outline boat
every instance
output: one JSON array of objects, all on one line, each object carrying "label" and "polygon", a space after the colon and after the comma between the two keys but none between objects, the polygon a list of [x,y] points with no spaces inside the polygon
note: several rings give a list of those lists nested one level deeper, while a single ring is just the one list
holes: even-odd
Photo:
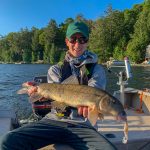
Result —
[{"label": "boat", "polygon": [[[124,134],[123,130],[124,123],[115,121],[113,117],[111,116],[105,116],[104,120],[98,120],[97,123],[99,133],[105,137],[110,142],[115,145],[118,150],[150,150],[150,89],[145,89],[141,90],[129,87],[125,88],[124,84],[128,84],[127,83],[126,79],[125,82],[122,77],[123,73],[121,71],[119,78],[120,91],[115,91],[113,95],[120,100],[120,101],[124,107],[127,114],[128,123],[129,129],[128,135],[128,139],[127,143],[124,144],[123,140]],[[5,133],[10,130],[12,130],[18,127],[18,120],[15,114],[7,110],[4,110],[0,111],[0,138]],[[67,145],[61,144],[52,144],[42,148],[40,150],[52,149],[61,150],[67,149],[68,150],[73,150],[72,148]],[[47,82],[46,76],[39,76],[34,78],[34,81],[39,83],[46,82]],[[126,62],[126,72],[127,78],[131,78],[130,72],[130,68],[127,60]],[[41,106],[42,104],[36,103],[38,104],[32,105],[36,108],[38,108],[37,105]],[[39,113],[41,112],[37,110],[33,112],[35,113]],[[49,104],[47,103],[46,105],[43,103],[45,106]],[[20,121],[19,124],[20,126]]]},{"label": "boat", "polygon": [[10,109],[8,110],[4,109],[0,109],[0,142],[2,137],[7,131],[9,131],[19,127],[19,124],[17,116],[15,112],[13,111],[15,110]]},{"label": "boat", "polygon": [[106,65],[109,66],[124,66],[125,64],[126,63],[122,60],[115,60],[114,58],[110,57],[110,60],[106,62]]},{"label": "boat", "polygon": [[109,61],[106,63],[110,66],[123,66],[124,65],[124,61],[114,60],[113,61]]},{"label": "boat", "polygon": [[[141,149],[142,150],[149,150],[150,148],[150,89],[140,90],[132,88],[125,88],[125,98],[123,102],[122,100],[122,103],[126,109],[128,121],[129,129],[128,141],[127,144],[122,143],[123,133],[123,124],[124,123],[115,121],[113,117],[109,116],[105,116],[104,120],[98,120],[97,124],[98,126],[98,131],[106,138],[118,148],[118,150],[133,150],[131,149],[137,150]],[[8,131],[12,130],[20,126],[16,115],[13,110],[0,110],[0,140],[2,136],[2,135]],[[41,150],[50,149],[65,150],[63,149],[72,150],[72,148],[67,145],[57,144],[58,145],[52,144],[54,145],[49,145],[45,147],[40,149]],[[121,94],[120,91],[115,91],[113,95],[119,99]]]},{"label": "boat", "polygon": [[98,122],[100,126],[99,127],[99,131],[113,143],[120,150],[128,150],[126,149],[133,150],[131,149],[138,150],[149,150],[150,148],[150,90],[140,90],[132,88],[125,88],[124,91],[124,101],[121,101],[120,96],[121,98],[121,94],[120,90],[114,92],[114,96],[118,98],[122,103],[124,106],[125,110],[127,113],[128,122],[129,128],[128,143],[126,144],[122,143],[121,140],[123,136],[123,124],[121,123],[117,123],[116,120],[115,122],[111,116],[106,116],[104,120]]}]

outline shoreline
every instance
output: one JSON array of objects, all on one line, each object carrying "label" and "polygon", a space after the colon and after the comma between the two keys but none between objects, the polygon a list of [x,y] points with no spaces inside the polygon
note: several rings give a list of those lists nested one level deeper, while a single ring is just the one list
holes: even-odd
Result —
[{"label": "shoreline", "polygon": [[[27,63],[23,62],[0,62],[0,64],[20,64],[18,65],[25,64],[48,64],[50,63],[36,62]],[[150,64],[129,64],[132,66],[138,66],[136,67],[140,66],[139,67],[141,66],[146,67],[150,67]],[[124,65],[113,65],[110,67],[119,67]],[[107,64],[105,63],[101,63],[101,65],[107,66]],[[98,62],[98,64],[99,64],[99,63]]]},{"label": "shoreline", "polygon": [[150,67],[150,64],[131,64],[131,66],[139,66]]},{"label": "shoreline", "polygon": [[[150,67],[150,64],[130,64],[131,66],[142,67],[140,66],[146,67]],[[109,67],[124,67],[124,65],[112,65]],[[106,63],[102,63],[102,65],[107,66],[107,64]]]}]

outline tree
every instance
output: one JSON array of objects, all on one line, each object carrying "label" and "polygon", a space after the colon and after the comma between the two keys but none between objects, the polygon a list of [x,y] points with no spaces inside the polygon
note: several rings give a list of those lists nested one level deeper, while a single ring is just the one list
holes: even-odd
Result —
[{"label": "tree", "polygon": [[89,39],[90,43],[89,41],[89,49],[96,53],[99,57],[100,61],[101,62],[105,61],[106,54],[107,44],[106,35],[105,37],[106,33],[105,28],[103,23],[103,19],[100,19],[96,21],[95,24],[91,30],[91,33]]},{"label": "tree", "polygon": [[123,60],[125,56],[125,52],[127,43],[126,41],[126,37],[122,37],[118,42],[114,50],[113,54],[113,58],[119,60]]},{"label": "tree", "polygon": [[48,43],[46,42],[51,43],[57,43],[56,37],[58,32],[58,28],[57,24],[55,20],[51,19],[47,27],[46,27],[44,31],[45,33],[45,43]]},{"label": "tree", "polygon": [[21,31],[19,33],[19,39],[18,44],[19,42],[19,48],[23,53],[23,61],[29,63],[32,61],[32,46],[31,48],[32,40],[32,34],[26,27],[25,29],[21,29]]},{"label": "tree", "polygon": [[18,33],[12,32],[13,33],[9,33],[6,37],[6,39],[8,42],[9,47],[6,49],[9,50],[9,53],[6,54],[10,54],[9,59],[10,62],[15,62],[23,60],[22,59],[22,52],[19,46],[19,40],[20,38]]},{"label": "tree", "polygon": [[127,49],[127,55],[129,55],[132,60],[133,61],[137,63],[138,63],[142,62],[145,58],[145,54],[147,45],[150,43],[150,18],[149,20],[150,14],[150,2],[146,1],[148,2],[143,5],[143,11],[140,13],[139,18],[135,24],[134,29],[135,32],[134,33],[131,40],[129,41]]},{"label": "tree", "polygon": [[124,17],[123,13],[115,10],[113,10],[111,6],[109,6],[106,12],[106,16],[104,17],[102,17],[96,21],[94,26],[92,29],[90,36],[90,43],[89,45],[90,49],[91,49],[98,54],[102,62],[108,60],[110,56],[111,58],[113,55],[114,50],[117,45],[119,40],[124,36]]},{"label": "tree", "polygon": [[32,61],[35,62],[39,60],[43,60],[43,51],[44,51],[43,47],[40,43],[39,41],[39,37],[42,32],[42,30],[36,29],[35,29],[33,33],[32,42]]},{"label": "tree", "polygon": [[9,47],[9,43],[7,39],[6,38],[2,38],[0,41],[0,53],[1,53],[0,57],[0,61],[9,62],[10,62],[10,58]]},{"label": "tree", "polygon": [[84,18],[82,14],[78,14],[74,19],[68,18],[58,26],[54,19],[51,19],[46,27],[39,29],[32,27],[31,31],[26,28],[22,29],[18,32],[12,32],[4,37],[0,35],[0,61],[15,62],[23,61],[28,62],[34,62],[39,60],[44,60],[45,63],[52,63],[56,62],[60,60],[64,57],[64,50],[67,50],[65,43],[66,31],[69,24],[75,20],[79,21],[83,21],[89,26],[90,32],[90,38],[88,48],[97,54],[99,58],[99,62],[105,62],[112,56],[116,59],[122,59],[126,55],[131,57],[132,61],[139,62],[137,63],[144,61],[146,47],[150,44],[150,0],[145,0],[143,4],[134,5],[132,9],[127,9],[123,11],[114,10],[110,4],[106,11],[104,16],[100,17],[95,21]]}]

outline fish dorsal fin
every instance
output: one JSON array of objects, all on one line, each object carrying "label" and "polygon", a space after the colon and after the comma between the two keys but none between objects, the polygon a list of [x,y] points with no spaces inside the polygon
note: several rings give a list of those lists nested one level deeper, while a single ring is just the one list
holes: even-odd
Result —
[{"label": "fish dorsal fin", "polygon": [[89,107],[88,115],[88,119],[93,126],[95,125],[98,119],[98,111],[96,107],[97,106],[92,106],[94,107]]},{"label": "fish dorsal fin", "polygon": [[74,75],[71,75],[71,76],[64,80],[61,84],[79,84],[78,78]]}]

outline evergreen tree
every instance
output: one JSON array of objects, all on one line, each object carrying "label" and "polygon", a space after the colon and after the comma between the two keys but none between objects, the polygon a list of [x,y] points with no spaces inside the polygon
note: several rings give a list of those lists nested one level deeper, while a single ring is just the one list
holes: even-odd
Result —
[{"label": "evergreen tree", "polygon": [[140,15],[139,18],[136,23],[134,29],[135,32],[134,33],[131,40],[130,41],[127,48],[127,55],[129,55],[132,60],[133,61],[137,63],[139,63],[143,61],[145,57],[146,48],[147,46],[150,42],[150,27],[149,29],[150,22],[150,18],[149,20],[150,14],[150,1],[148,1],[144,4],[143,9],[143,10]]},{"label": "evergreen tree", "polygon": [[39,41],[39,37],[42,32],[42,30],[35,29],[33,33],[32,42],[32,62],[35,62],[39,60],[43,60],[43,51],[44,51],[43,47],[40,43]]}]

